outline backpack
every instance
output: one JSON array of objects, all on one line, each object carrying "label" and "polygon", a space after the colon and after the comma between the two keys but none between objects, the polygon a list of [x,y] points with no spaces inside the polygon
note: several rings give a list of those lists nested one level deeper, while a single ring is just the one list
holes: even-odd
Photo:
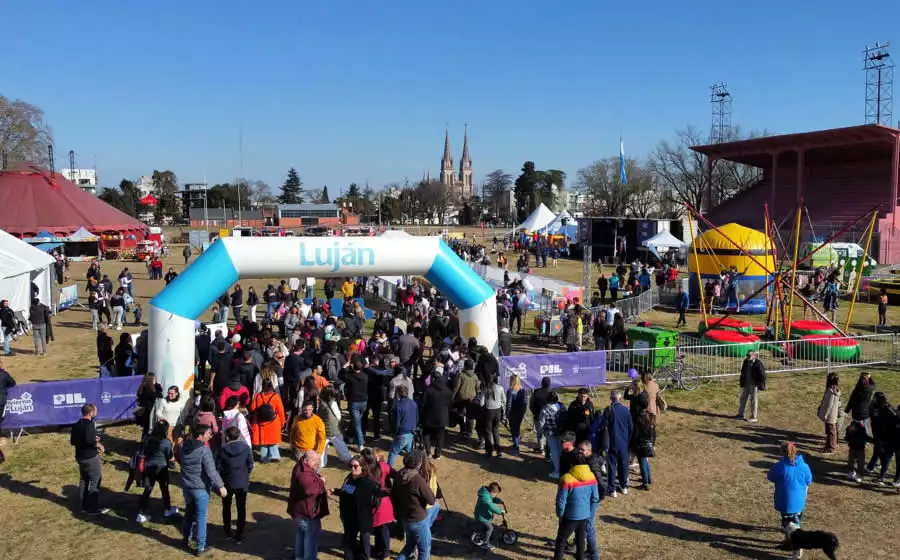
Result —
[{"label": "backpack", "polygon": [[333,354],[325,354],[322,359],[323,371],[329,382],[335,382],[338,378],[341,367],[341,365],[337,356]]},{"label": "backpack", "polygon": [[275,420],[277,416],[271,404],[270,404],[274,394],[270,398],[256,409],[255,412],[257,423],[267,423]]}]

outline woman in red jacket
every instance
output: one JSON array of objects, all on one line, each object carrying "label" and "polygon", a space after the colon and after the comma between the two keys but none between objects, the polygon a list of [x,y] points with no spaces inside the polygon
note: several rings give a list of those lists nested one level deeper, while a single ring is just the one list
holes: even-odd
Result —
[{"label": "woman in red jacket", "polygon": [[381,498],[374,510],[372,526],[375,538],[374,558],[385,560],[390,557],[390,525],[395,521],[392,503],[387,495],[389,490],[387,483],[390,479],[391,469],[380,451],[373,451],[370,447],[362,450],[362,457],[367,462],[369,472],[373,473],[373,478],[380,481],[380,486],[385,495]]}]

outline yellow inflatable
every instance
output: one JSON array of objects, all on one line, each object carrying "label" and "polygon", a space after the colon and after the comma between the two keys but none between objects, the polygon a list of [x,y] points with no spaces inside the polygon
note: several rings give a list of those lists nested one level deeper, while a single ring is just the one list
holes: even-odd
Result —
[{"label": "yellow inflatable", "polygon": [[[698,273],[704,285],[719,279],[723,270],[731,271],[733,266],[737,272],[736,289],[734,293],[728,293],[726,286],[722,285],[720,301],[716,307],[735,308],[738,302],[742,302],[740,310],[744,313],[764,313],[766,309],[766,292],[761,292],[748,302],[743,301],[772,278],[765,270],[775,270],[774,246],[763,232],[751,229],[735,223],[730,223],[719,227],[720,231],[709,230],[700,234],[694,239],[689,251],[688,258],[690,277],[690,296],[692,302],[698,302],[701,294],[697,279]],[[760,264],[743,254],[738,246],[754,257]],[[697,258],[693,258],[695,246]]]}]

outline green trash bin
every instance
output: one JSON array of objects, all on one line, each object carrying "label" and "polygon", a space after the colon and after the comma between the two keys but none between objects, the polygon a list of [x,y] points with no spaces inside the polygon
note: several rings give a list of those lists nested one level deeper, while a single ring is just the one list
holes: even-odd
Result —
[{"label": "green trash bin", "polygon": [[664,365],[672,363],[676,356],[676,345],[678,338],[678,332],[659,328],[634,326],[628,329],[627,333],[628,339],[628,348],[632,349],[631,356],[631,367],[648,369],[652,371]]}]

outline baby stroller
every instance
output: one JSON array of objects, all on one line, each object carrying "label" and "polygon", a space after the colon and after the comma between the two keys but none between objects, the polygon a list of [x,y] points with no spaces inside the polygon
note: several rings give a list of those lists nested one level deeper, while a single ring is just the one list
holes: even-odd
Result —
[{"label": "baby stroller", "polygon": [[[516,544],[519,537],[516,531],[509,528],[507,519],[508,509],[503,500],[498,497],[493,498],[494,503],[500,505],[504,511],[502,515],[502,521],[500,527],[494,529],[493,536],[497,536],[499,543],[508,546],[512,546]],[[487,543],[484,538],[484,534],[477,530],[471,534],[470,540],[474,546],[481,547]]]}]

